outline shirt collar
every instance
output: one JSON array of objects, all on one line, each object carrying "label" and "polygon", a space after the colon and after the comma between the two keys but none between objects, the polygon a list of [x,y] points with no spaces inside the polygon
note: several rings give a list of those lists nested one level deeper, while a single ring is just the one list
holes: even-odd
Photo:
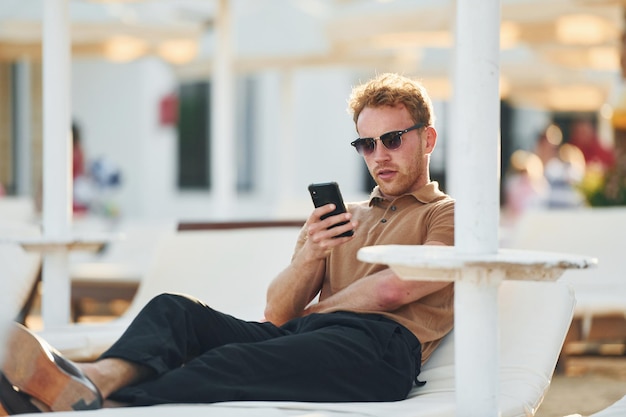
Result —
[{"label": "shirt collar", "polygon": [[[411,196],[417,200],[425,204],[432,202],[446,195],[439,189],[438,181],[431,181],[419,189],[411,193],[407,193],[397,198],[405,196]],[[380,201],[385,200],[380,190],[379,186],[376,186],[371,193],[369,201],[369,205],[371,206]]]}]

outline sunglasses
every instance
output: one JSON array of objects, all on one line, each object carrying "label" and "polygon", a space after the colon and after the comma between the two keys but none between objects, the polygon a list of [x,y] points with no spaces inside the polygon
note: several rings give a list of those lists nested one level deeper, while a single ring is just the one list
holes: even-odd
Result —
[{"label": "sunglasses", "polygon": [[369,155],[375,150],[376,144],[376,140],[380,140],[381,142],[387,149],[392,150],[398,149],[402,143],[402,135],[410,131],[418,129],[426,125],[423,123],[419,123],[404,130],[397,131],[393,131],[385,133],[376,138],[359,138],[350,143],[360,155]]}]

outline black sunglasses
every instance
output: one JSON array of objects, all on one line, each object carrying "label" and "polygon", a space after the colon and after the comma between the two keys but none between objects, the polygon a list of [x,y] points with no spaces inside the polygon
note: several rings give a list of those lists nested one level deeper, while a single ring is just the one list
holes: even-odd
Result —
[{"label": "black sunglasses", "polygon": [[392,150],[398,149],[402,143],[402,135],[410,131],[426,126],[424,123],[420,123],[403,130],[397,131],[393,131],[385,133],[376,138],[359,138],[350,143],[360,155],[368,155],[372,153],[376,146],[376,140],[380,140],[381,142],[387,149]]}]

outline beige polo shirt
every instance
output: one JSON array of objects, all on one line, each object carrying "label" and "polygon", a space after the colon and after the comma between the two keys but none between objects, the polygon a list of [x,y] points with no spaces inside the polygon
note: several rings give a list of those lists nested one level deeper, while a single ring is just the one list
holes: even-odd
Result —
[{"label": "beige polo shirt", "polygon": [[[416,192],[398,197],[391,201],[383,199],[377,186],[374,190],[369,201],[348,204],[348,210],[359,223],[354,239],[349,242],[334,249],[327,260],[320,300],[331,296],[361,278],[387,268],[386,265],[361,262],[355,257],[359,248],[366,246],[393,244],[421,245],[427,241],[437,241],[450,245],[454,245],[454,200],[439,190],[437,182],[431,182]],[[393,311],[382,313],[389,318],[403,325],[415,334],[422,344],[422,362],[426,361],[440,341],[453,327],[453,283],[442,289]],[[305,235],[301,234],[297,249],[303,244]],[[357,311],[369,313],[381,313],[371,311]]]}]

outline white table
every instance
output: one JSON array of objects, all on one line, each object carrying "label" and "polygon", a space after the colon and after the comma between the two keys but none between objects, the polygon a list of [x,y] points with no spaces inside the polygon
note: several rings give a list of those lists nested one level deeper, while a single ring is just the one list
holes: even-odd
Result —
[{"label": "white table", "polygon": [[116,234],[108,233],[100,233],[94,234],[92,233],[88,235],[76,235],[63,238],[37,236],[0,238],[0,243],[15,243],[20,245],[27,251],[44,253],[45,252],[63,251],[74,250],[91,251],[95,252],[101,249],[106,244],[118,240],[124,239],[124,235],[120,233]]},{"label": "white table", "polygon": [[[120,233],[86,233],[64,237],[30,236],[19,237],[15,236],[0,238],[0,243],[11,243],[21,245],[26,251],[42,253],[46,255],[41,269],[47,268],[42,281],[44,297],[42,301],[42,314],[45,326],[50,325],[55,326],[69,324],[71,315],[71,285],[69,273],[68,256],[69,251],[77,250],[86,251],[98,251],[106,244],[113,241],[124,239],[124,235]],[[32,303],[32,299],[28,299],[27,304]],[[55,313],[51,318],[49,312]],[[52,306],[46,309],[48,305]]]},{"label": "white table", "polygon": [[388,265],[399,276],[404,279],[416,280],[455,281],[455,334],[457,350],[455,354],[456,378],[457,415],[473,417],[500,416],[498,403],[499,333],[497,311],[498,300],[497,295],[499,284],[506,279],[544,281],[556,281],[566,269],[587,268],[597,265],[597,259],[578,255],[516,250],[500,250],[496,253],[462,253],[456,247],[437,246],[385,245],[362,248],[358,253],[358,259],[367,262]]}]

